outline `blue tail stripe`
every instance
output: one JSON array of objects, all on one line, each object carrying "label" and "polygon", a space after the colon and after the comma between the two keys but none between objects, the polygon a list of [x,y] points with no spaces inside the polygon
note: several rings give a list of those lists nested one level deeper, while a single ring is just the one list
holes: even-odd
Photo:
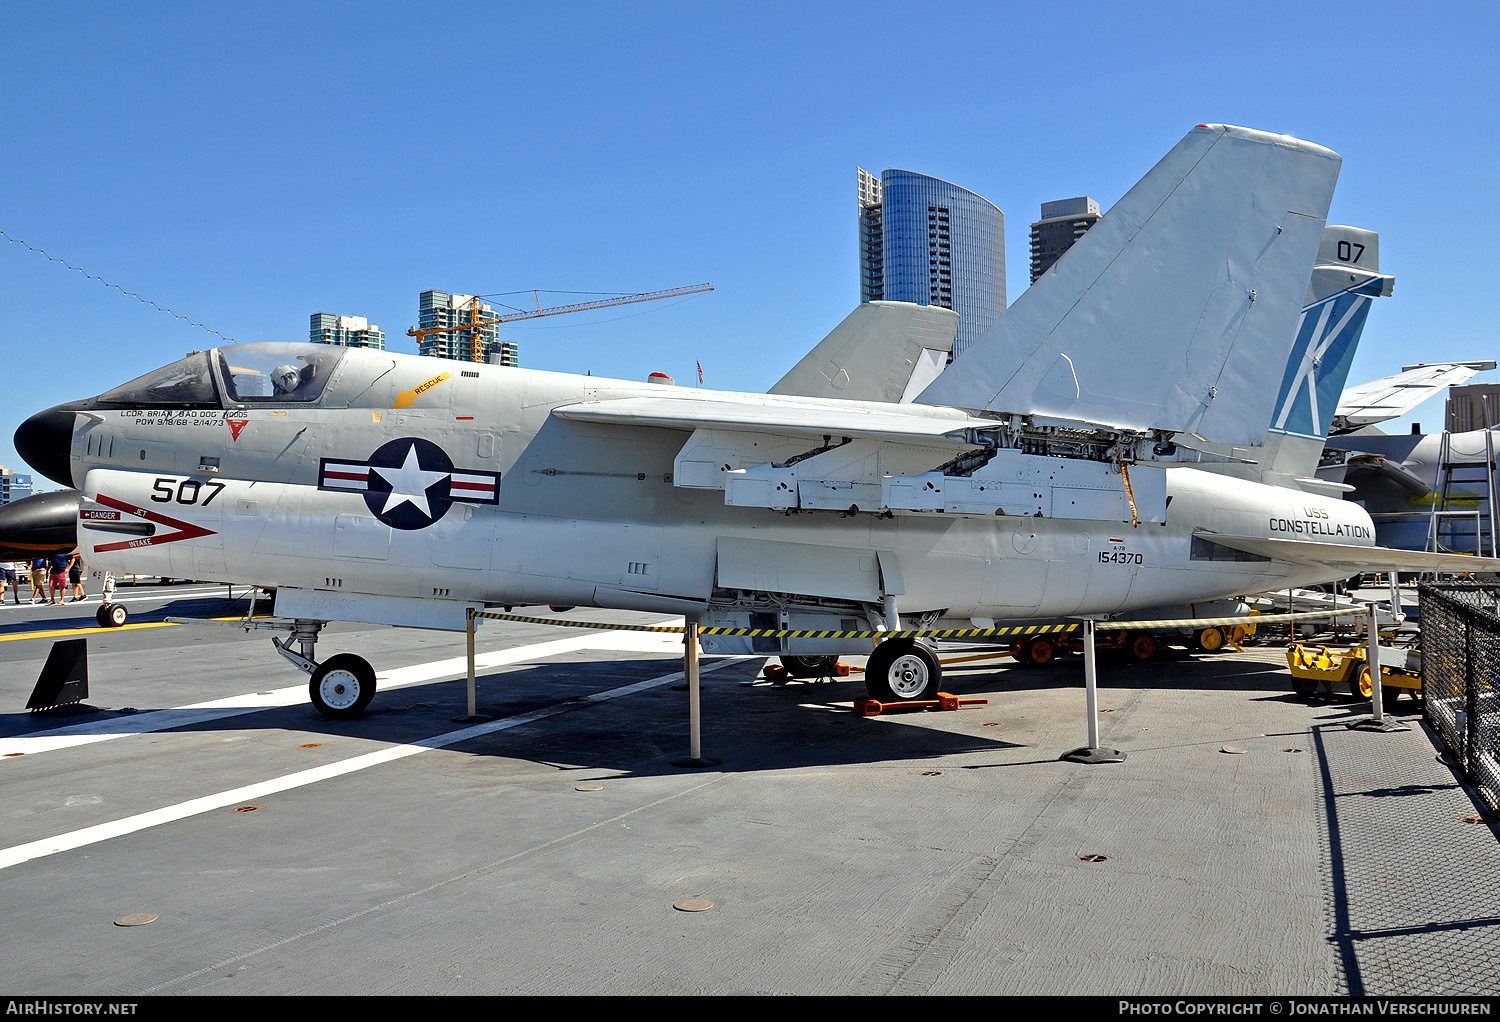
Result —
[{"label": "blue tail stripe", "polygon": [[1271,421],[1271,432],[1321,439],[1326,437],[1350,370],[1372,299],[1380,294],[1381,281],[1377,277],[1305,306]]}]

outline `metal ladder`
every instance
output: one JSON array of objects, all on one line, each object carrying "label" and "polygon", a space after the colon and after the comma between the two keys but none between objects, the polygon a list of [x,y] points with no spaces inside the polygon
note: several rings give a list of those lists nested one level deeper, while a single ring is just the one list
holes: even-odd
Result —
[{"label": "metal ladder", "polygon": [[[1441,436],[1437,469],[1425,547],[1428,552],[1445,552],[1454,549],[1456,542],[1473,534],[1476,554],[1494,556],[1497,548],[1496,521],[1492,511],[1496,503],[1494,430],[1486,429],[1484,461],[1453,460],[1449,431],[1445,430]],[[1458,489],[1466,499],[1476,490],[1474,512],[1450,510],[1449,505]]]}]

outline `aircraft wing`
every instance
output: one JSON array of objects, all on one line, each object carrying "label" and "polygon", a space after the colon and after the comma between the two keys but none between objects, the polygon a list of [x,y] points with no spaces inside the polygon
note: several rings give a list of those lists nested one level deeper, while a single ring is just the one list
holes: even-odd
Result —
[{"label": "aircraft wing", "polygon": [[1345,389],[1340,398],[1335,414],[1335,430],[1344,431],[1400,417],[1449,386],[1461,385],[1481,370],[1495,369],[1495,361],[1472,361],[1428,364],[1406,367],[1400,373]]},{"label": "aircraft wing", "polygon": [[1225,536],[1207,532],[1199,534],[1216,544],[1294,564],[1327,567],[1332,575],[1351,575],[1368,571],[1444,572],[1453,573],[1480,572],[1500,572],[1500,558],[1403,550],[1388,548],[1292,540]]},{"label": "aircraft wing", "polygon": [[961,433],[968,428],[993,428],[995,421],[970,417],[960,412],[915,406],[912,414],[894,414],[888,411],[863,409],[857,402],[842,406],[829,403],[787,403],[768,401],[687,400],[660,398],[627,398],[565,405],[553,409],[554,416],[570,420],[642,427],[656,427],[689,431],[708,429],[817,437],[831,435],[854,438],[898,441],[962,448],[975,446],[964,441]]}]

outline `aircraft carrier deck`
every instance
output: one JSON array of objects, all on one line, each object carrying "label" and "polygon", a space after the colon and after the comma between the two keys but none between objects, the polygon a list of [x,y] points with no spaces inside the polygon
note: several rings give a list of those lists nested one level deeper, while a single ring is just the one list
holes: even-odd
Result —
[{"label": "aircraft carrier deck", "polygon": [[[861,681],[752,685],[762,660],[705,658],[702,750],[720,765],[686,769],[687,709],[676,637],[489,622],[479,632],[481,725],[453,722],[464,710],[463,635],[345,626],[328,628],[317,652],[360,651],[381,671],[381,690],[364,719],[327,723],[306,702],[306,680],[272,651],[268,632],[162,624],[164,615],[225,615],[224,587],[182,585],[122,590],[133,619],[122,631],[94,627],[95,603],[1,608],[0,915],[6,921],[0,988],[6,995],[535,994],[926,994],[1179,996],[1496,995],[1500,988],[1500,849],[1495,825],[1444,762],[1409,699],[1392,706],[1411,731],[1374,734],[1345,728],[1368,707],[1294,698],[1280,646],[1100,669],[1101,743],[1127,752],[1124,763],[1082,766],[1057,757],[1086,743],[1081,665],[953,667],[944,688],[990,701],[958,711],[856,716]],[[93,716],[35,719],[23,709],[53,640],[86,634]],[[579,610],[571,617],[643,622],[647,616]]]}]

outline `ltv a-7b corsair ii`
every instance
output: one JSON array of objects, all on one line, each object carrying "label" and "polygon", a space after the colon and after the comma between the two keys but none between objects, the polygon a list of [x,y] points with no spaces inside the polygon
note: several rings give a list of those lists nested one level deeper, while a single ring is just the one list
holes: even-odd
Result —
[{"label": "ltv a-7b corsair ii", "polygon": [[[1374,550],[1370,517],[1334,495],[1207,471],[1201,463],[1247,464],[1263,447],[1341,162],[1333,151],[1292,138],[1214,124],[1194,129],[976,343],[909,402],[696,390],[308,344],[241,344],[198,353],[95,397],[33,415],[16,433],[17,449],[39,472],[82,489],[79,542],[86,563],[116,571],[250,583],[276,590],[275,614],[291,620],[316,707],[332,718],[361,713],[374,691],[374,669],[354,653],[316,662],[314,644],[322,624],[337,620],[463,630],[468,607],[547,604],[679,613],[704,625],[823,631],[982,626],[998,621],[1167,610],[1337,577],[1370,566],[1444,566],[1440,556]],[[941,667],[928,644],[896,638],[868,644],[867,686],[876,698],[917,698],[936,691]],[[852,650],[849,638],[706,637],[709,651],[817,655]]]}]

